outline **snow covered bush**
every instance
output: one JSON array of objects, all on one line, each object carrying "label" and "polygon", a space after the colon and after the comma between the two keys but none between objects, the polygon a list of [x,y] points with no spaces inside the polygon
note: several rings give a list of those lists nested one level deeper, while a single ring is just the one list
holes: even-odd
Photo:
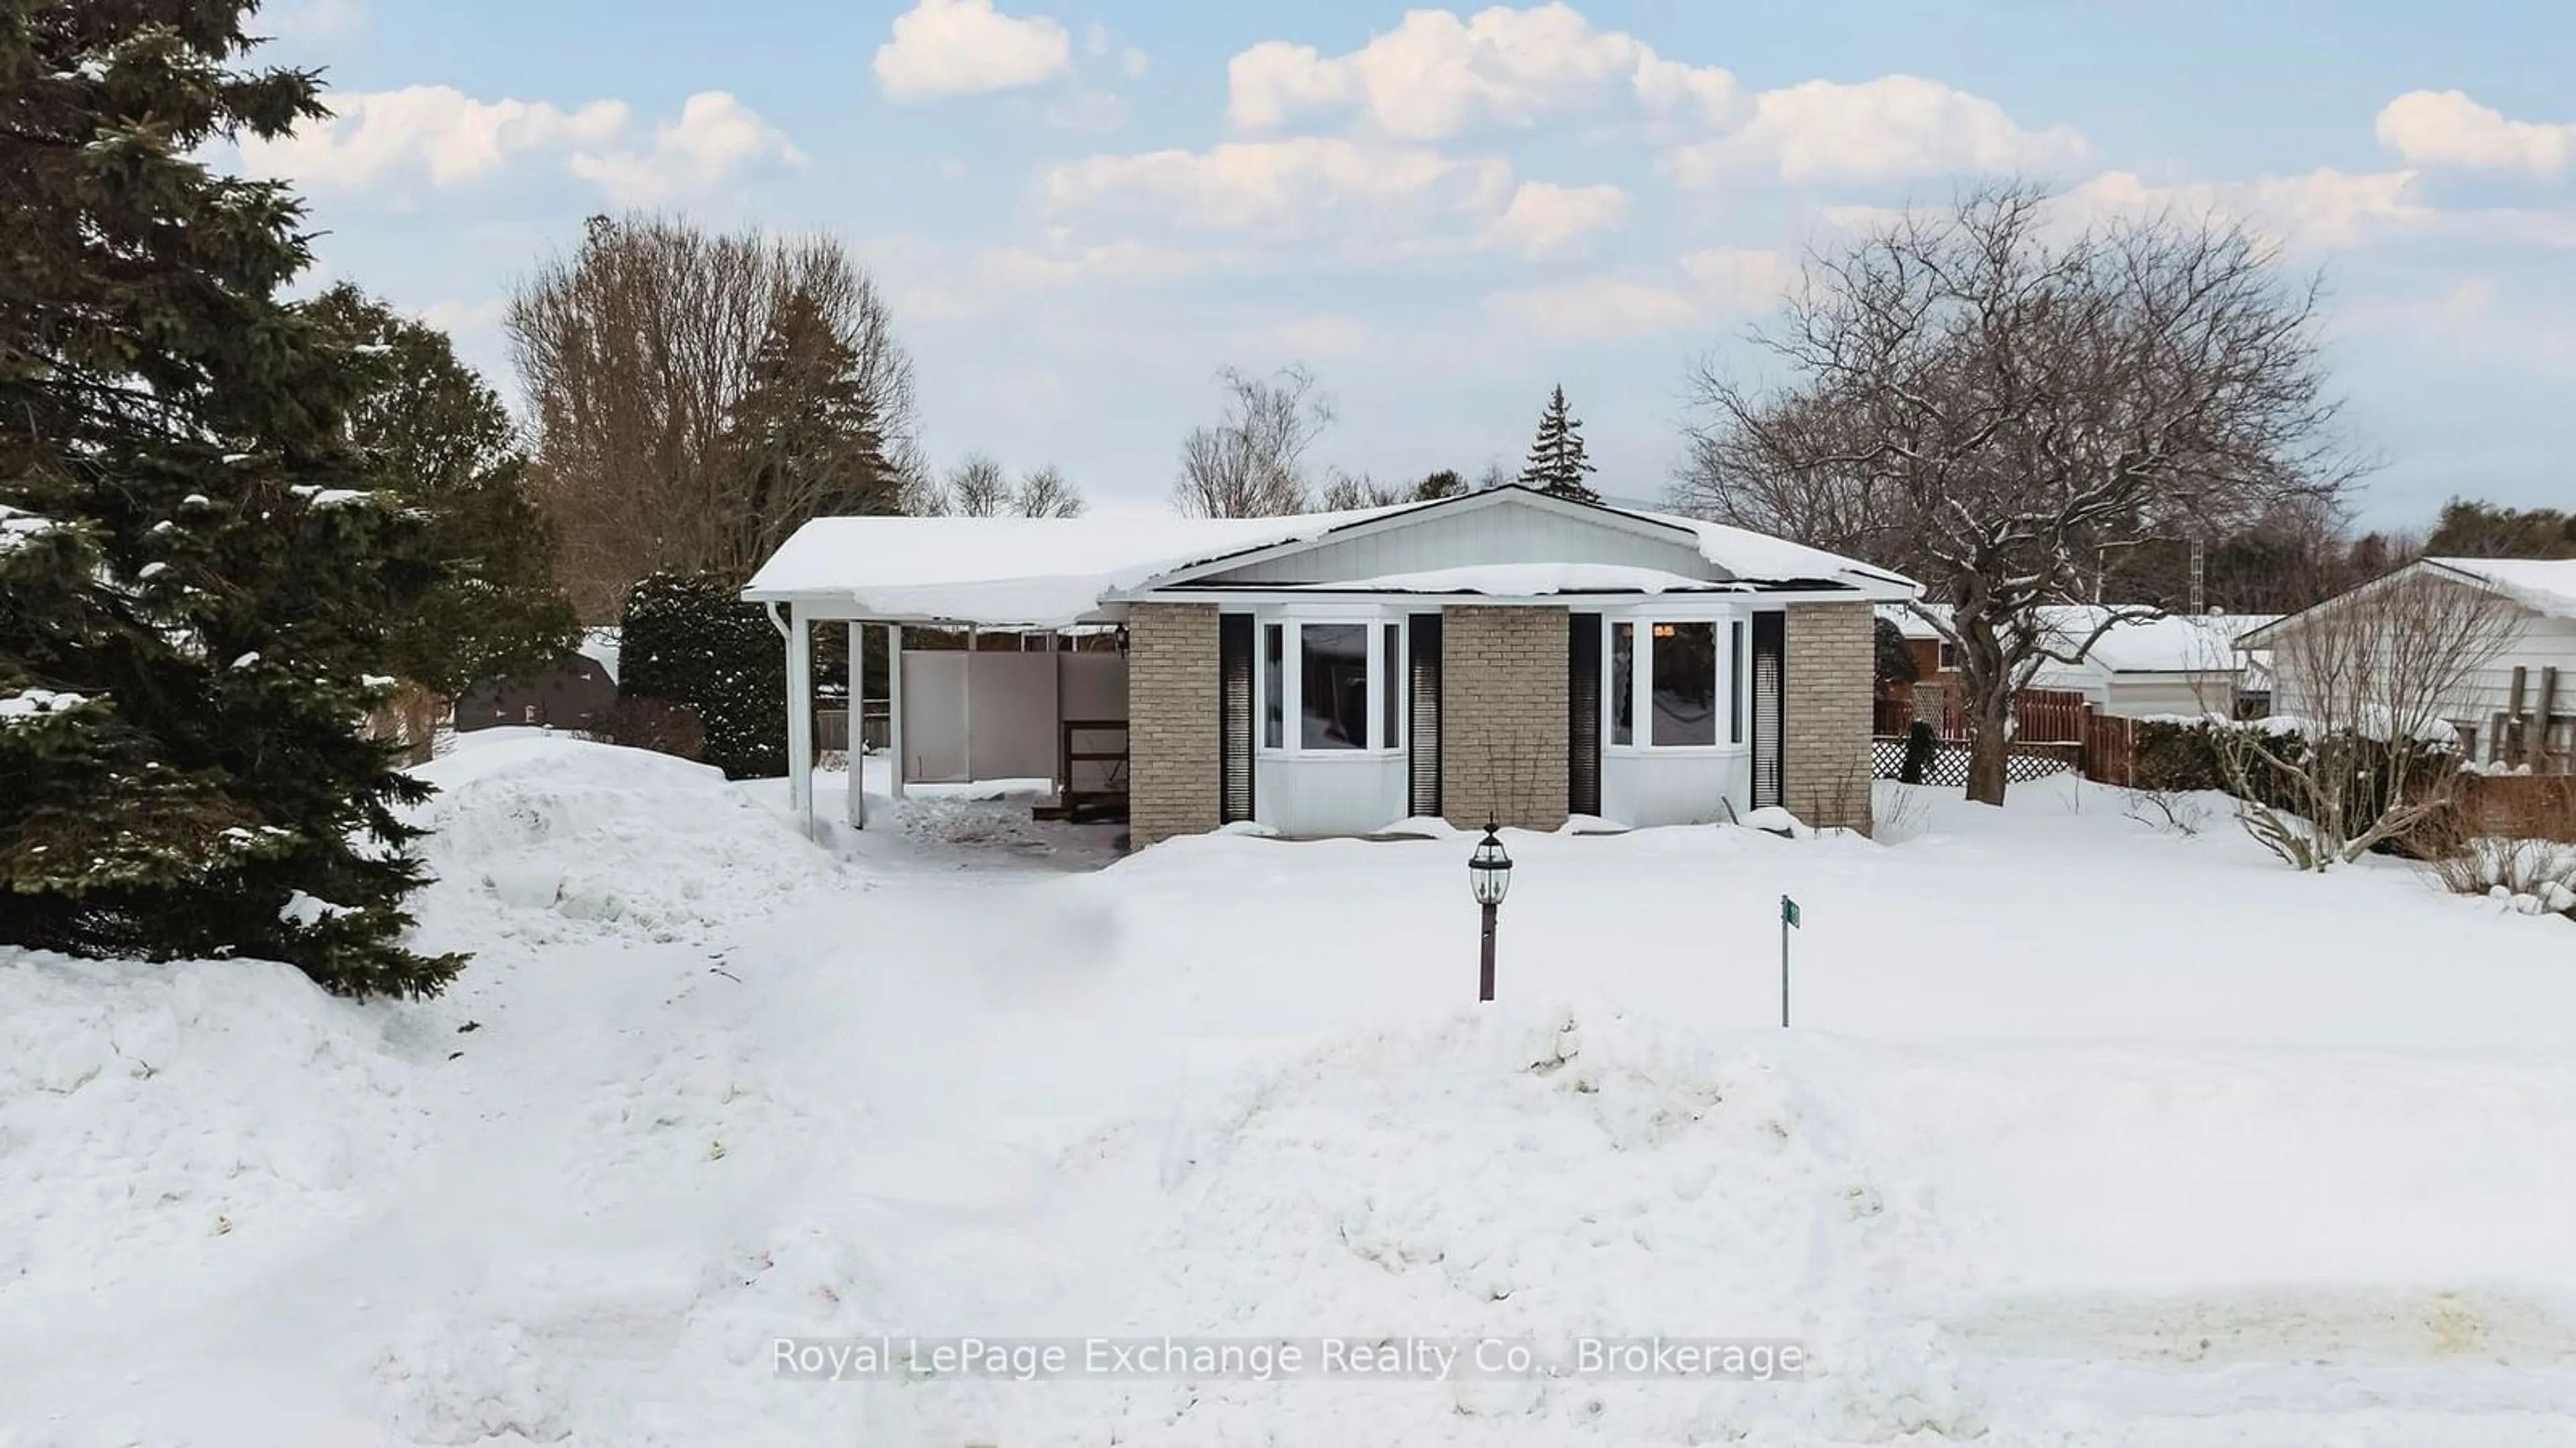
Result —
[{"label": "snow covered bush", "polygon": [[2576,779],[2466,776],[2447,810],[2418,830],[2415,838],[2443,884],[2456,893],[2498,897],[2527,913],[2576,913]]}]

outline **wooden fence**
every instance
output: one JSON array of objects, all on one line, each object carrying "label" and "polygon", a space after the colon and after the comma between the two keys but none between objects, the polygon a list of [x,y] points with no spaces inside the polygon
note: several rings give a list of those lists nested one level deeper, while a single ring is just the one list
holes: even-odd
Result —
[{"label": "wooden fence", "polygon": [[[2099,713],[2080,691],[2025,689],[2013,701],[2014,730],[2006,765],[2008,782],[2026,782],[2054,774],[2076,772],[2089,779],[2126,785],[2132,774],[2133,722]],[[1879,778],[1899,777],[1909,733],[1917,719],[1932,725],[1936,748],[1923,783],[1947,787],[1966,786],[1971,733],[1963,692],[1941,684],[1918,684],[1904,694],[1874,700],[1873,766]]]}]

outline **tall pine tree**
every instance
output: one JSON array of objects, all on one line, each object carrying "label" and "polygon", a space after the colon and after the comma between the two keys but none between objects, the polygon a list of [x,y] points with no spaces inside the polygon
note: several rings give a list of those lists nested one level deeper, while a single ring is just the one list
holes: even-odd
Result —
[{"label": "tall pine tree", "polygon": [[1599,496],[1583,479],[1597,470],[1586,455],[1580,421],[1571,417],[1563,387],[1554,387],[1519,482],[1553,495],[1581,502],[1600,502]]},{"label": "tall pine tree", "polygon": [[0,942],[103,956],[273,958],[347,994],[434,992],[462,962],[406,950],[403,898],[423,877],[395,808],[429,794],[358,730],[359,717],[383,693],[387,618],[433,585],[438,573],[418,520],[381,503],[347,433],[355,354],[277,291],[308,265],[301,206],[284,186],[219,176],[195,158],[212,140],[278,136],[324,113],[311,72],[246,68],[248,0],[58,0],[10,5],[0,24],[0,201],[8,217],[8,263],[0,268]]},{"label": "tall pine tree", "polygon": [[749,384],[731,420],[750,476],[737,525],[752,534],[737,545],[741,557],[766,558],[805,522],[817,516],[888,514],[901,511],[901,479],[890,457],[859,352],[836,333],[831,319],[811,292],[794,288],[781,302],[751,361]]}]

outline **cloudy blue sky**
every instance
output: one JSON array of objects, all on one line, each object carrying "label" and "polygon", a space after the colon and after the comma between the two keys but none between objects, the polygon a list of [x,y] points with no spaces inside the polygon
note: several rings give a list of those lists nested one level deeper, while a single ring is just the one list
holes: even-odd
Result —
[{"label": "cloudy blue sky", "polygon": [[1444,10],[1333,0],[1284,5],[1086,0],[276,0],[262,18],[274,58],[325,67],[337,118],[243,159],[298,181],[311,200],[322,265],[440,323],[513,395],[498,315],[511,284],[601,209],[660,208],[718,225],[825,230],[843,239],[884,284],[920,374],[927,448],[935,463],[981,448],[1018,467],[1058,463],[1103,506],[1161,507],[1184,430],[1216,413],[1215,368],[1310,365],[1339,410],[1315,460],[1388,479],[1519,458],[1549,386],[1566,385],[1612,493],[1657,495],[1678,452],[1690,361],[1757,367],[1741,340],[1801,255],[1884,206],[1942,198],[1982,174],[2045,177],[2085,214],[2167,204],[2239,215],[2328,278],[2332,356],[2358,439],[2386,463],[2360,502],[2371,523],[2417,522],[2453,492],[2522,504],[2576,504],[2576,96],[2576,8],[2556,0],[2154,0],[1703,0]]}]

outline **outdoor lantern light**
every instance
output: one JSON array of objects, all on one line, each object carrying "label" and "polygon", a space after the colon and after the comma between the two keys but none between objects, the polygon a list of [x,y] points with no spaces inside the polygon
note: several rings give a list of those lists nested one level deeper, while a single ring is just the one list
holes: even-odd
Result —
[{"label": "outdoor lantern light", "polygon": [[1497,907],[1508,892],[1512,862],[1496,833],[1496,823],[1489,813],[1488,829],[1470,857],[1469,870],[1473,894],[1481,908],[1482,922],[1480,1001],[1489,1002],[1495,998],[1495,943]]}]

